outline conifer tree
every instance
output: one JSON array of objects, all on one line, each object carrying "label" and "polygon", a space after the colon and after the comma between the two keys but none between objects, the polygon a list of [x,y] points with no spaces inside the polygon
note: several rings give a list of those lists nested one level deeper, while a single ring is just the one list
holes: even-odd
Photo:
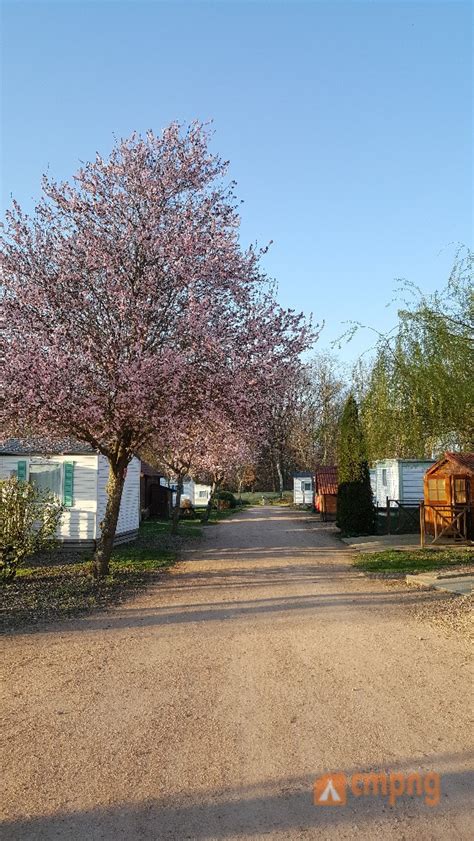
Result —
[{"label": "conifer tree", "polygon": [[355,398],[352,393],[347,398],[342,415],[340,424],[338,448],[338,473],[337,526],[346,534],[372,534],[375,530],[375,510],[372,497],[365,439]]}]

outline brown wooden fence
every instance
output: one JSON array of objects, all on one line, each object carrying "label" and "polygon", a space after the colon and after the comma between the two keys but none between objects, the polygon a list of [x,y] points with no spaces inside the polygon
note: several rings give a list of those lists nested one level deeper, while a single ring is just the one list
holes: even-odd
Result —
[{"label": "brown wooden fence", "polygon": [[471,508],[467,505],[442,505],[427,504],[422,502],[420,506],[420,538],[421,546],[438,544],[444,539],[449,539],[458,544],[465,544],[469,543]]}]

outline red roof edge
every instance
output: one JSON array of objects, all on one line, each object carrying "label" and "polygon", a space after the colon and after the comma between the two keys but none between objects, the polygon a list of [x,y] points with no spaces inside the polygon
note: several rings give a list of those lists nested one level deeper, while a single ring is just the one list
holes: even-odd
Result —
[{"label": "red roof edge", "polygon": [[474,472],[474,452],[456,452],[448,451],[445,453],[445,457],[454,462]]}]

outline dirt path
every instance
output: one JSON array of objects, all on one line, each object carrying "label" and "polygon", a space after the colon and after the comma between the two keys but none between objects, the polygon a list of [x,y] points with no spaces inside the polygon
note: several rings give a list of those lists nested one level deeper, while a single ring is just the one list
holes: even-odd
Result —
[{"label": "dirt path", "polygon": [[[160,585],[117,610],[62,624],[36,634],[13,635],[4,641],[7,680],[2,703],[5,772],[2,785],[3,837],[9,841],[56,839],[98,841],[248,839],[468,839],[474,830],[468,823],[470,686],[468,656],[464,639],[446,635],[415,617],[413,605],[433,596],[362,578],[347,566],[347,555],[325,526],[310,525],[307,515],[284,509],[261,507],[207,529],[203,546]],[[313,779],[324,772],[403,771],[408,769],[442,774],[440,804],[430,808],[421,797],[401,797],[392,808],[385,797],[349,797],[346,806],[312,806]]]}]

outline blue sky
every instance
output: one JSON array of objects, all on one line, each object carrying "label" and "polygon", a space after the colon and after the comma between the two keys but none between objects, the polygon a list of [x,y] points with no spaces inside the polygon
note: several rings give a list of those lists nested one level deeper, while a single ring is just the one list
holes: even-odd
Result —
[{"label": "blue sky", "polygon": [[[325,348],[342,331],[341,322],[353,318],[385,329],[393,323],[393,310],[386,310],[396,277],[406,277],[428,290],[445,285],[457,243],[472,244],[472,5],[460,2],[274,2],[100,2],[2,2],[2,209],[9,204],[11,193],[29,210],[39,193],[41,174],[48,168],[57,178],[69,178],[81,161],[109,151],[114,137],[152,128],[158,131],[172,120],[214,119],[214,147],[231,162],[230,174],[237,182],[242,205],[242,241],[273,242],[264,267],[279,282],[281,302],[327,321],[319,345]],[[348,360],[370,343],[368,335],[343,349],[342,356]]]}]

